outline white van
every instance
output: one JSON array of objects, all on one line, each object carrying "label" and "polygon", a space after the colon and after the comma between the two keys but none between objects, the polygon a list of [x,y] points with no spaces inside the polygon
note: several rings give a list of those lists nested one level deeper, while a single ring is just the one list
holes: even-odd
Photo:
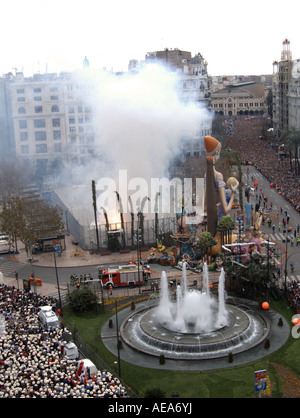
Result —
[{"label": "white van", "polygon": [[74,360],[78,359],[79,355],[79,354],[76,344],[72,342],[69,342],[65,344],[63,350],[64,355],[69,359]]},{"label": "white van", "polygon": [[41,308],[38,317],[41,322],[45,328],[49,329],[53,328],[57,328],[59,325],[59,320],[55,313],[53,311],[51,306],[44,306],[42,307]]}]

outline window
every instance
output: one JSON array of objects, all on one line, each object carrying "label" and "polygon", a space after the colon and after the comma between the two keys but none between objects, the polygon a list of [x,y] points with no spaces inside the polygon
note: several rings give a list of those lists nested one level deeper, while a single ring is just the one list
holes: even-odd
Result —
[{"label": "window", "polygon": [[26,132],[21,132],[20,135],[20,141],[23,142],[27,142],[28,140],[28,133]]},{"label": "window", "polygon": [[25,102],[25,97],[18,97],[17,100],[19,102]]},{"label": "window", "polygon": [[54,87],[50,88],[50,91],[53,92],[57,92],[58,90],[58,88],[57,87]]},{"label": "window", "polygon": [[74,117],[70,117],[69,120],[69,124],[75,124],[75,118]]},{"label": "window", "polygon": [[17,94],[24,94],[24,89],[18,89],[16,90]]},{"label": "window", "polygon": [[68,112],[70,113],[74,113],[74,107],[72,106],[68,108]]},{"label": "window", "polygon": [[34,99],[34,101],[42,101],[42,97],[40,96],[35,96]]},{"label": "window", "polygon": [[53,105],[51,108],[51,111],[54,112],[59,112],[59,107],[57,105]]},{"label": "window", "polygon": [[47,145],[45,144],[37,144],[36,147],[36,153],[47,153]]},{"label": "window", "polygon": [[27,120],[19,120],[19,128],[22,129],[27,129]]},{"label": "window", "polygon": [[94,136],[92,135],[88,135],[86,139],[86,144],[93,144],[94,142]]},{"label": "window", "polygon": [[60,143],[56,143],[58,144],[54,144],[54,152],[62,152],[62,144]]},{"label": "window", "polygon": [[72,133],[76,133],[76,127],[69,127],[69,132]]},{"label": "window", "polygon": [[29,154],[29,146],[27,145],[22,145],[21,148],[21,154]]},{"label": "window", "polygon": [[25,108],[24,107],[20,107],[19,109],[18,107],[18,114],[25,114],[26,112]]},{"label": "window", "polygon": [[42,113],[43,111],[43,110],[42,106],[35,106],[35,113]]},{"label": "window", "polygon": [[56,140],[60,140],[61,138],[61,131],[59,130],[54,130],[53,133],[53,139]]},{"label": "window", "polygon": [[54,100],[58,100],[58,96],[57,95],[53,95],[49,97],[51,98],[49,99]]},{"label": "window", "polygon": [[78,106],[78,112],[81,113],[82,113],[82,106]]},{"label": "window", "polygon": [[37,141],[42,140],[46,140],[46,131],[36,131],[35,134],[35,140]]},{"label": "window", "polygon": [[54,119],[52,119],[52,126],[55,127],[60,127],[60,119],[58,118]]},{"label": "window", "polygon": [[37,119],[35,120],[34,121],[34,128],[45,128],[45,119]]},{"label": "window", "polygon": [[78,118],[78,123],[81,124],[83,123],[83,118],[81,117]]},{"label": "window", "polygon": [[34,93],[40,93],[41,92],[41,88],[35,88],[33,89]]}]

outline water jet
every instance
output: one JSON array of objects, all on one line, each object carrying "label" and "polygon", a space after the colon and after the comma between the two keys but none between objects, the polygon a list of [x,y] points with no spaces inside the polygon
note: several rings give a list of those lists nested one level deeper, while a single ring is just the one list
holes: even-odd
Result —
[{"label": "water jet", "polygon": [[182,277],[181,284],[177,286],[175,297],[170,294],[166,274],[162,273],[161,277],[159,302],[138,310],[125,319],[121,326],[121,335],[125,343],[133,349],[152,356],[159,356],[163,354],[165,358],[183,360],[213,359],[228,356],[229,352],[236,354],[249,350],[264,341],[270,332],[270,325],[267,319],[257,311],[249,308],[245,305],[235,305],[226,302],[225,281],[225,271],[221,269],[217,296],[210,292],[207,266],[204,264],[203,275],[203,290],[188,289],[185,264],[182,270]]}]

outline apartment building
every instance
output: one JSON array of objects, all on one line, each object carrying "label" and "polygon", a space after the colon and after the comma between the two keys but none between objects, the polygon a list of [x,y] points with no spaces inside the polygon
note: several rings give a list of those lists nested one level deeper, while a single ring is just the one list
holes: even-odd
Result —
[{"label": "apartment building", "polygon": [[88,91],[92,87],[88,84],[83,84],[78,81],[75,73],[49,74],[37,74],[27,80],[22,73],[17,73],[9,86],[10,94],[11,116],[14,129],[15,155],[36,164],[36,168],[49,168],[57,159],[77,163],[85,162],[87,156],[95,153],[95,144],[92,107],[88,104]]},{"label": "apartment building", "polygon": [[[178,95],[181,101],[185,103],[191,102],[200,107],[204,108],[208,111],[207,116],[199,120],[199,126],[195,129],[186,128],[185,132],[183,132],[181,140],[182,154],[187,157],[199,157],[203,149],[203,137],[211,134],[210,100],[211,90],[211,78],[208,74],[207,69],[207,63],[203,56],[199,53],[192,57],[191,51],[183,51],[177,48],[171,49],[166,48],[164,51],[147,52],[145,59],[145,63],[159,63],[164,65],[174,71],[178,74]],[[135,68],[137,68],[137,64],[135,61]]]},{"label": "apartment building", "polygon": [[273,123],[274,135],[279,138],[281,136],[282,132],[292,128],[300,129],[300,59],[293,60],[289,40],[285,39],[283,42],[283,46],[281,54],[281,61],[273,61]]}]

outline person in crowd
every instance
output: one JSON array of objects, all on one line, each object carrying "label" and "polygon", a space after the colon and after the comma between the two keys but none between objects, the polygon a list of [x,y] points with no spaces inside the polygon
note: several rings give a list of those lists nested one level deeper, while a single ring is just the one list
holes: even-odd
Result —
[{"label": "person in crowd", "polygon": [[61,347],[65,342],[63,339],[67,330],[63,326],[50,331],[44,329],[38,319],[38,314],[41,306],[48,305],[57,306],[56,299],[18,290],[13,287],[0,283],[0,313],[1,317],[0,338],[0,398],[119,398],[127,397],[126,389],[117,378],[107,371],[98,371],[97,375],[90,376],[86,373],[78,376],[77,369],[77,361],[69,359],[65,356]]}]

